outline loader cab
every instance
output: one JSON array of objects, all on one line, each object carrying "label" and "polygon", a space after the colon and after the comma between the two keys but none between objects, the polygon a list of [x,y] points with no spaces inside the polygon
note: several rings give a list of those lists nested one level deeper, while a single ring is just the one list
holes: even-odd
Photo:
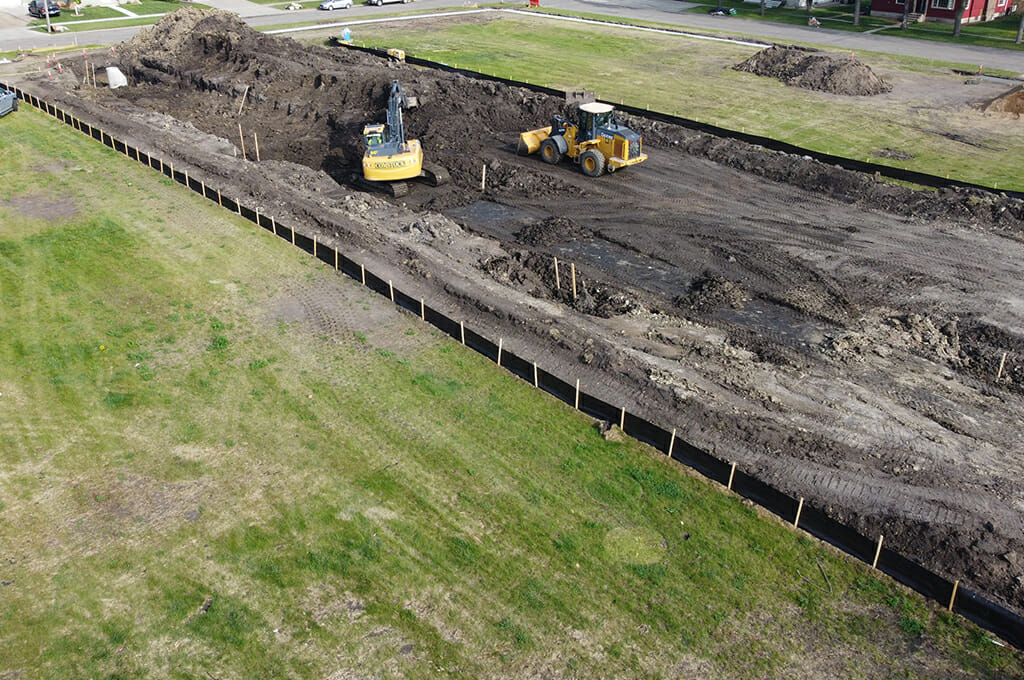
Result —
[{"label": "loader cab", "polygon": [[613,117],[613,107],[609,104],[594,102],[579,105],[578,114],[578,121],[579,135],[577,141],[581,142],[595,139],[602,128],[614,128],[618,127]]}]

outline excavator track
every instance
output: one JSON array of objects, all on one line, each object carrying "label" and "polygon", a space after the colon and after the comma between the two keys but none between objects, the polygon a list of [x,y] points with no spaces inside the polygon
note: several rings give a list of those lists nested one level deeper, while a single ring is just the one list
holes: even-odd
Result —
[{"label": "excavator track", "polygon": [[435,187],[447,184],[450,180],[450,175],[446,169],[437,165],[424,163],[420,177],[424,179],[428,185]]},{"label": "excavator track", "polygon": [[409,186],[407,182],[401,181],[369,181],[359,177],[356,181],[356,185],[361,189],[372,192],[383,193],[393,198],[401,198],[405,196],[409,193]]}]

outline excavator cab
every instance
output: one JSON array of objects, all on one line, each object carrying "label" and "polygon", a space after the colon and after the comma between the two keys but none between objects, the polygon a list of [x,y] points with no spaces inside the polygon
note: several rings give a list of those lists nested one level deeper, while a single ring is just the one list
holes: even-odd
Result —
[{"label": "excavator cab", "polygon": [[384,140],[384,124],[369,124],[364,127],[363,134],[364,140],[367,150],[382,145]]}]

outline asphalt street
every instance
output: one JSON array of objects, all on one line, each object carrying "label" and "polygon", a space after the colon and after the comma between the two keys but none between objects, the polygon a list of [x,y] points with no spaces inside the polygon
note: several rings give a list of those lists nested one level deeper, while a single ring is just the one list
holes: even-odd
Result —
[{"label": "asphalt street", "polygon": [[[762,22],[731,17],[715,17],[702,13],[685,11],[691,4],[676,0],[541,0],[546,7],[660,22],[696,32],[726,32],[732,36],[761,39],[772,42],[809,44],[845,50],[889,53],[962,64],[970,67],[979,66],[1024,74],[1024,52],[900,38],[886,33],[898,31],[897,28],[871,33],[854,33],[838,30]],[[127,40],[142,27],[135,26],[51,34],[28,29],[28,16],[20,8],[0,7],[0,52],[31,48],[61,47],[111,44]],[[397,7],[376,7],[359,4],[350,9],[330,12],[311,10],[288,11],[243,0],[207,0],[206,4],[238,13],[249,25],[259,28],[320,20],[326,23],[356,22],[392,13]],[[416,9],[452,7],[452,0],[416,0]],[[523,7],[520,3],[507,3],[510,9]]]}]

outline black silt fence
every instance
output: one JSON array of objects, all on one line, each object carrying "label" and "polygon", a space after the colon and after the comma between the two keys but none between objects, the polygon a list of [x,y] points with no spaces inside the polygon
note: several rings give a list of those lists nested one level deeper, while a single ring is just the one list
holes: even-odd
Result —
[{"label": "black silt fence", "polygon": [[[296,229],[282,225],[233,199],[214,191],[161,161],[157,165],[152,157],[40,100],[34,96],[0,82],[0,86],[15,92],[17,97],[111,148],[139,161],[240,215],[321,259],[376,292],[387,297],[483,355],[560,400],[602,420],[621,423],[627,434],[670,455],[675,460],[697,470],[710,479],[724,483],[730,480],[733,491],[771,511],[782,519],[793,522],[800,507],[800,528],[867,563],[873,562],[876,544],[853,529],[834,520],[812,507],[803,507],[799,501],[691,444],[660,427],[581,390],[578,383],[573,384],[512,353],[499,350],[499,345],[411,296],[395,289],[391,283],[368,271],[351,259],[328,248],[321,249],[315,240],[299,233]],[[973,621],[1019,648],[1024,648],[1024,617],[966,589],[957,589],[955,584],[891,550],[884,548],[879,553],[878,568],[898,581]],[[494,77],[488,78],[539,91],[551,90]],[[474,75],[445,65],[438,65],[447,70]],[[430,66],[431,62],[414,60],[421,65]]]},{"label": "black silt fence", "polygon": [[454,339],[461,341],[461,325],[441,312],[425,304],[423,312],[424,320]]},{"label": "black silt fence", "polygon": [[501,366],[516,376],[533,385],[534,377],[534,363],[523,358],[514,353],[503,348],[501,358]]},{"label": "black silt fence", "polygon": [[812,535],[831,544],[841,550],[869,564],[873,562],[877,544],[858,532],[835,520],[814,507],[806,506],[802,510],[799,527]]},{"label": "black silt fence", "polygon": [[466,328],[464,330],[465,345],[483,355],[493,361],[497,361],[498,349],[498,345],[487,338],[470,329]]},{"label": "black silt fence", "polygon": [[997,604],[991,602],[979,595],[962,587],[958,592],[954,611],[1012,644],[1019,649],[1024,638],[1024,620],[1018,615]]}]

